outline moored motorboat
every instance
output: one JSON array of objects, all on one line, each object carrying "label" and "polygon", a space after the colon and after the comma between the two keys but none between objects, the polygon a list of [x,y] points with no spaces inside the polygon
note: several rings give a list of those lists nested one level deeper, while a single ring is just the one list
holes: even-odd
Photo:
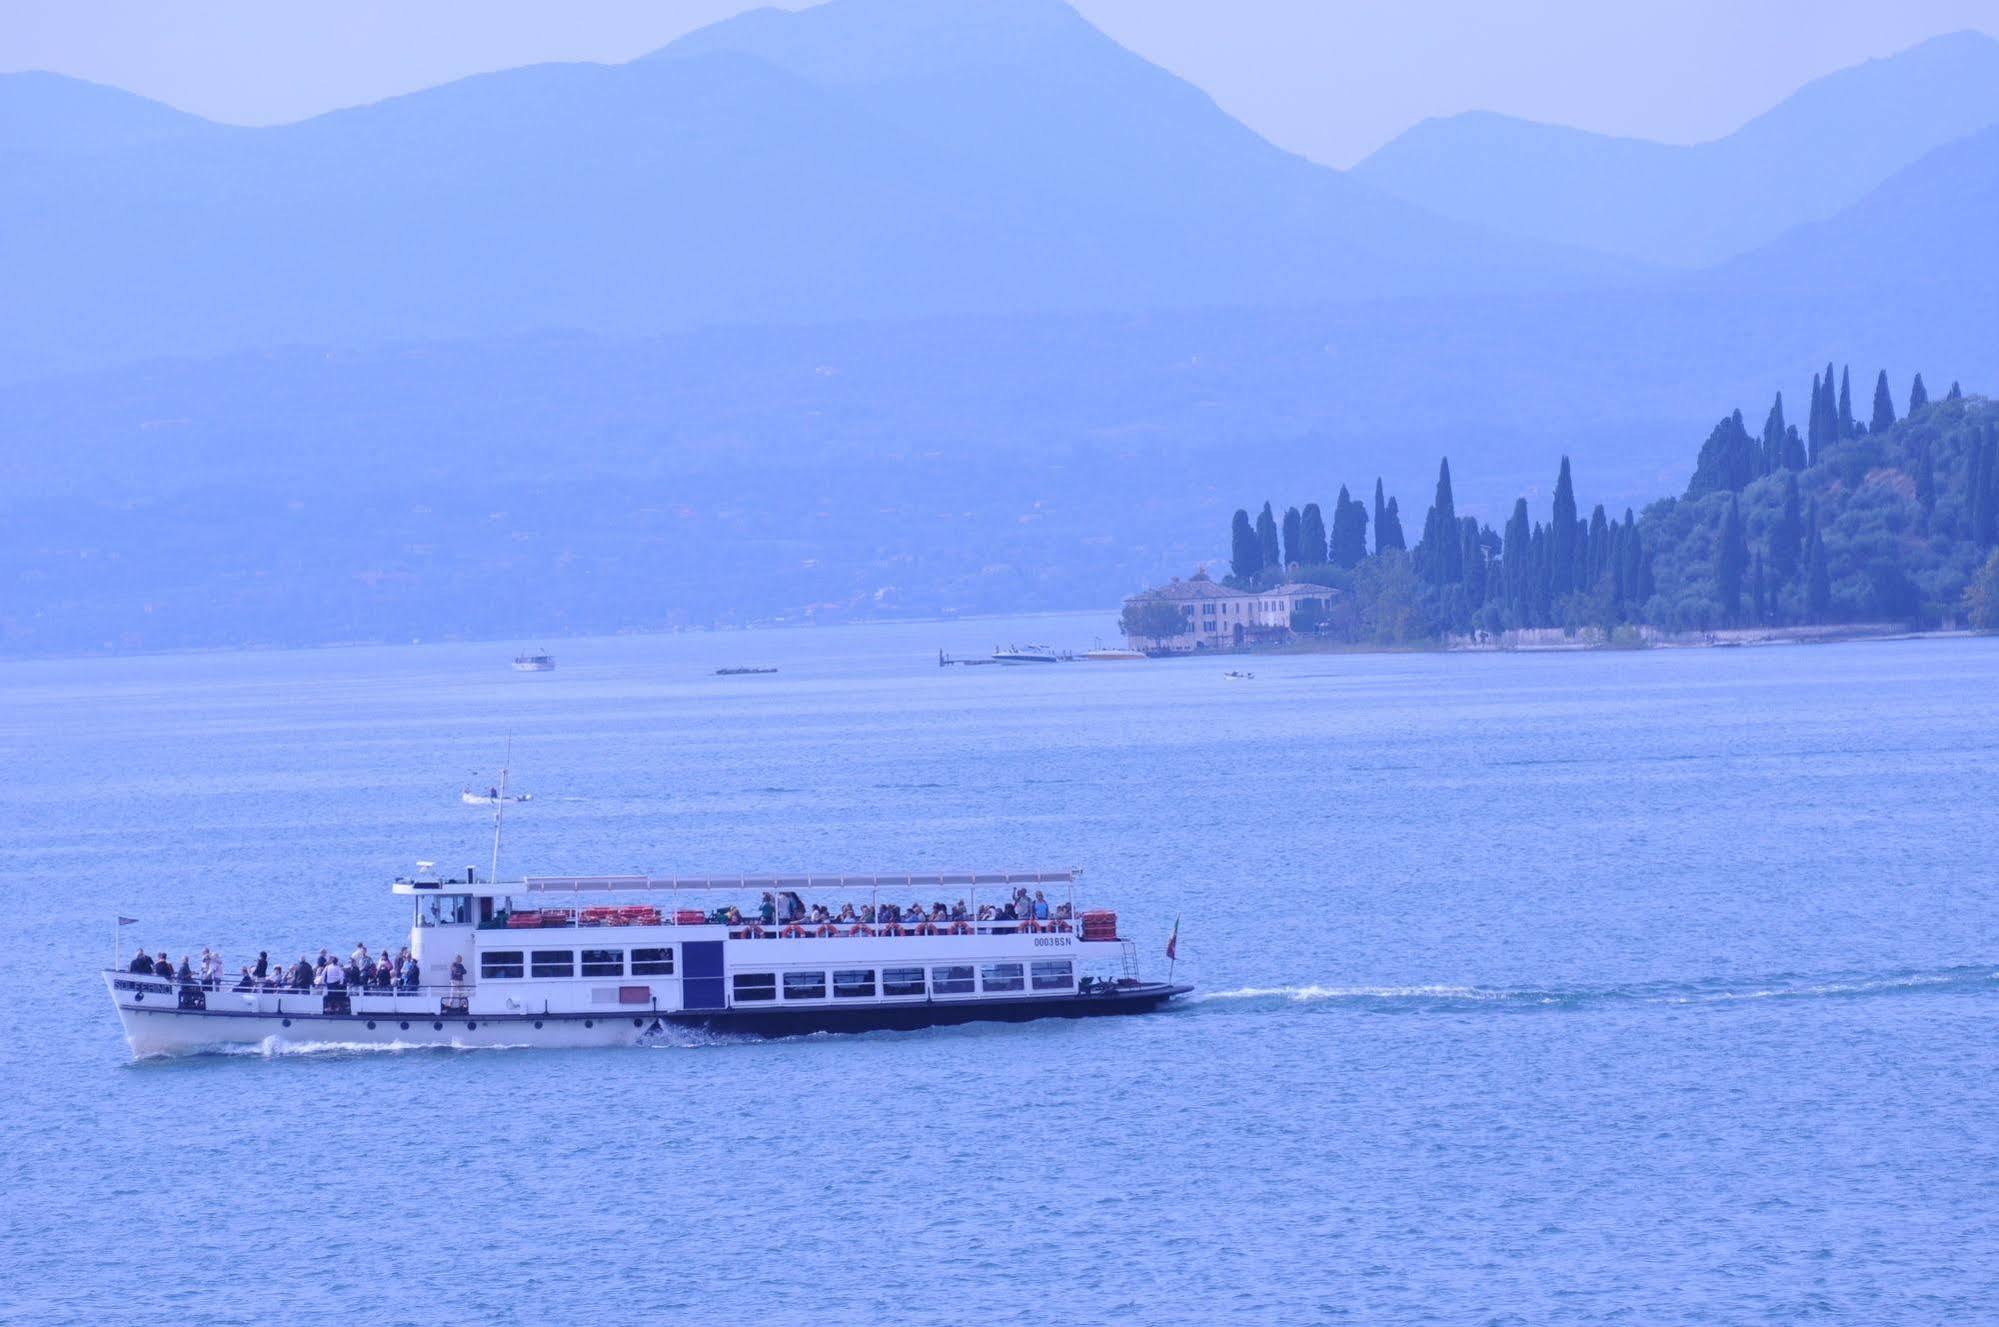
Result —
[{"label": "moored motorboat", "polygon": [[[1109,910],[1077,911],[1072,897],[1038,917],[1031,905],[1050,888],[1074,894],[1075,871],[806,877],[539,877],[481,883],[469,867],[459,879],[423,872],[391,886],[413,909],[409,946],[419,981],[375,984],[322,974],[320,984],[299,984],[291,974],[207,983],[129,970],[103,973],[134,1056],[277,1044],[584,1047],[645,1043],[682,1026],[759,1036],[1129,1013],[1152,1010],[1191,987],[1139,979],[1134,951]],[[884,899],[913,893],[959,896],[961,908],[901,907]],[[1027,915],[1002,915],[1023,896],[1030,902]]]},{"label": "moored motorboat", "polygon": [[512,664],[513,670],[527,672],[552,671],[556,665],[552,655],[545,652],[522,654],[515,657]]},{"label": "moored motorboat", "polygon": [[995,648],[991,659],[1002,664],[1037,664],[1062,662],[1064,657],[1050,646],[1030,644],[1022,646],[1011,645]]}]

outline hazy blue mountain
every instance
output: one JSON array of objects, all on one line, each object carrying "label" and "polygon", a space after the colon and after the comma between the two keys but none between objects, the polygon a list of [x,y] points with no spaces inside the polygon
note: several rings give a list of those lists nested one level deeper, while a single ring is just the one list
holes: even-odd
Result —
[{"label": "hazy blue mountain", "polygon": [[170,138],[123,150],[35,155],[16,165],[0,219],[0,262],[16,277],[0,345],[0,372],[12,377],[162,353],[199,354],[294,343],[352,345],[566,327],[627,335],[706,325],[917,317],[943,313],[1157,308],[1578,286],[1631,271],[1630,265],[1444,221],[1269,145],[1220,112],[1205,95],[1117,46],[1056,0],[942,0],[922,5],[835,0],[811,11],[755,14],[626,66],[549,65],[492,74],[287,126]]},{"label": "hazy blue mountain", "polygon": [[168,140],[225,136],[236,131],[126,91],[40,71],[0,74],[0,153],[21,152],[76,154],[145,146]]},{"label": "hazy blue mountain", "polygon": [[1873,60],[1814,81],[1727,137],[1687,147],[1611,137],[1481,112],[1423,122],[1355,166],[1355,177],[1442,215],[1482,222],[1511,233],[1684,266],[1713,264],[1768,241],[1796,225],[1829,217],[1935,148],[1999,121],[1999,41],[1974,31],[1937,37],[1890,58]]},{"label": "hazy blue mountain", "polygon": [[1713,272],[1705,279],[1712,285],[1786,293],[1839,289],[1874,304],[1905,302],[1925,288],[1954,295],[1962,304],[1999,295],[1999,134],[1997,125],[1936,149],[1830,219],[1799,228]]}]

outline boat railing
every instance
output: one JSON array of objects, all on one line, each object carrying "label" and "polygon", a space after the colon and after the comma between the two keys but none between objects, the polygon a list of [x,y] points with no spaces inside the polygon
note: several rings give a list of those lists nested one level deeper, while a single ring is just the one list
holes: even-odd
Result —
[{"label": "boat railing", "polygon": [[480,929],[530,935],[560,930],[690,926],[725,926],[731,939],[970,935],[1081,935],[1086,927],[1080,918],[1021,919],[1007,918],[930,918],[868,921],[855,917],[777,921],[756,917],[718,918],[709,914],[674,914],[656,910],[616,909],[622,915],[589,917],[570,909],[547,909],[530,912],[516,912],[483,924]]}]

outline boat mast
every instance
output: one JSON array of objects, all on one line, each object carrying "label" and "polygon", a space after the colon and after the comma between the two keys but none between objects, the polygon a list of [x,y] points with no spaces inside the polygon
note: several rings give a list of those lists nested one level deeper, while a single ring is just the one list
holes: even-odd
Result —
[{"label": "boat mast", "polygon": [[507,801],[507,792],[511,752],[512,732],[509,733],[498,790],[499,794],[494,807],[494,829],[489,884],[497,883],[499,879],[498,866],[501,847],[504,811]]}]

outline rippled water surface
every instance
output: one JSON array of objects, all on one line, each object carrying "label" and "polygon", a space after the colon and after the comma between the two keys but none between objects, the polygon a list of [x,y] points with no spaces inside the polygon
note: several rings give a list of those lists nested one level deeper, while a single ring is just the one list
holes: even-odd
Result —
[{"label": "rippled water surface", "polygon": [[[939,670],[933,651],[988,649],[996,637],[1082,641],[1105,624],[1088,619],[563,642],[554,674],[512,674],[506,647],[450,646],[0,664],[0,1019],[0,1320],[59,1323],[1308,1323],[1929,1323],[1989,1321],[1999,1297],[1999,930],[1993,909],[1999,770],[1999,640],[1530,657],[1379,656],[1258,658],[1247,682],[1212,661]],[[591,1052],[292,1050],[131,1063],[98,980],[119,911],[142,919],[125,937],[175,955],[219,943],[227,960],[402,939],[386,881],[420,859],[485,863],[483,822],[455,793],[495,764],[508,731],[533,805],[509,824],[508,862],[525,872],[703,872],[1084,867],[1087,897],[1116,906],[1154,974],[1175,915],[1194,999],[1153,1017]],[[779,665],[777,676],[714,677],[737,664]]]}]

